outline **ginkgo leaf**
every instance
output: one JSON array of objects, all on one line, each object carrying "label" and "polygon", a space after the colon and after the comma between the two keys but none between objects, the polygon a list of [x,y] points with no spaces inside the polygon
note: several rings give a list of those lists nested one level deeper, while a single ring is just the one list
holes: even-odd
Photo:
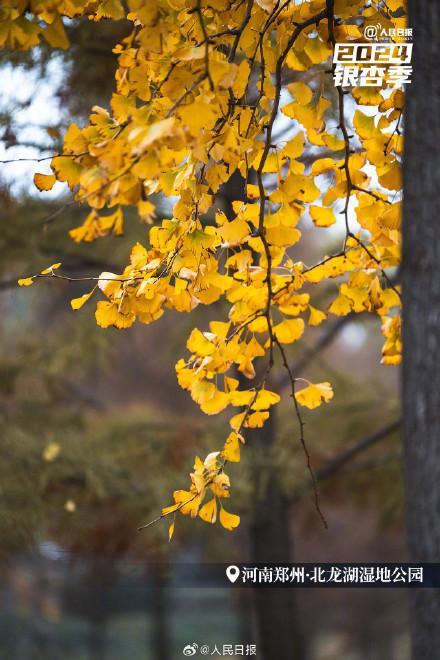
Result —
[{"label": "ginkgo leaf", "polygon": [[325,313],[323,311],[319,310],[314,307],[310,305],[309,306],[309,312],[310,312],[308,321],[309,325],[314,326],[320,325],[327,317]]},{"label": "ginkgo leaf", "polygon": [[269,412],[265,411],[260,412],[260,411],[250,414],[246,411],[234,415],[230,420],[230,425],[232,429],[238,433],[242,426],[246,428],[262,428],[265,422],[269,417]]},{"label": "ginkgo leaf", "polygon": [[90,298],[93,294],[95,290],[94,288],[92,291],[77,298],[71,300],[70,303],[73,310],[79,310]]},{"label": "ginkgo leaf", "polygon": [[202,506],[199,511],[199,515],[202,520],[209,523],[214,524],[216,520],[217,516],[217,501],[215,497],[214,497]]},{"label": "ginkgo leaf", "polygon": [[328,403],[333,397],[333,389],[329,382],[323,382],[316,384],[311,384],[299,391],[295,393],[295,398],[299,404],[310,409],[314,409],[324,403]]},{"label": "ginkgo leaf", "polygon": [[196,403],[205,404],[211,400],[216,394],[216,388],[214,384],[206,380],[196,380],[191,387],[191,395]]},{"label": "ginkgo leaf", "polygon": [[187,348],[193,353],[195,353],[200,356],[207,356],[213,354],[215,351],[215,345],[205,337],[203,333],[196,328],[193,329],[189,338],[187,342]]},{"label": "ginkgo leaf", "polygon": [[43,36],[48,43],[50,45],[55,48],[67,49],[69,47],[69,43],[62,20],[60,15],[52,20],[51,24],[43,30]]},{"label": "ginkgo leaf", "polygon": [[200,407],[202,411],[206,414],[210,415],[217,414],[226,408],[230,402],[230,398],[228,394],[220,391],[221,390],[216,390],[214,395],[206,401],[202,402]]},{"label": "ginkgo leaf", "polygon": [[360,138],[365,139],[371,138],[378,133],[378,129],[376,128],[374,116],[364,114],[360,110],[356,110],[353,116],[353,125],[357,132]]},{"label": "ginkgo leaf", "polygon": [[238,434],[235,432],[231,432],[226,440],[224,447],[222,451],[222,455],[225,460],[232,462],[240,462],[240,442]]},{"label": "ginkgo leaf", "polygon": [[337,166],[335,160],[332,158],[323,158],[321,159],[317,159],[313,164],[311,170],[311,175],[317,176],[325,172],[335,170]]},{"label": "ginkgo leaf", "polygon": [[130,116],[131,116],[136,108],[136,102],[134,98],[130,96],[125,96],[121,94],[113,94],[111,100],[111,105],[113,113],[118,120],[118,121],[123,122]]},{"label": "ginkgo leaf", "polygon": [[57,180],[55,175],[51,175],[36,173],[34,176],[34,183],[38,189],[38,190],[43,191],[47,191],[51,190]]},{"label": "ginkgo leaf", "polygon": [[309,86],[302,81],[298,81],[288,85],[288,89],[297,102],[303,105],[307,105],[311,101],[313,97],[313,93]]},{"label": "ginkgo leaf", "polygon": [[299,230],[293,227],[288,227],[280,225],[276,227],[270,227],[266,229],[266,237],[269,244],[280,247],[292,245],[298,242],[301,236],[301,234]]},{"label": "ginkgo leaf", "polygon": [[348,298],[343,295],[339,295],[331,304],[329,307],[329,312],[338,316],[345,316],[351,312],[352,308],[352,304]]},{"label": "ginkgo leaf", "polygon": [[272,406],[276,404],[280,401],[280,397],[277,393],[264,389],[263,389],[258,392],[256,399],[250,408],[257,411],[265,410]]},{"label": "ginkgo leaf", "polygon": [[42,275],[46,275],[50,274],[55,270],[59,269],[60,268],[62,264],[59,262],[54,264],[44,269],[39,273]]},{"label": "ginkgo leaf", "polygon": [[241,218],[237,218],[231,222],[227,222],[221,227],[220,234],[222,238],[227,244],[231,246],[240,244],[244,240],[249,236],[251,230],[247,222]]},{"label": "ginkgo leaf", "polygon": [[394,162],[378,170],[378,179],[380,184],[384,187],[391,190],[397,190],[401,188],[401,183],[402,179],[401,168],[398,162],[395,160]]},{"label": "ginkgo leaf", "polygon": [[168,540],[170,543],[172,539],[174,534],[175,528],[175,520],[173,520],[173,522],[169,525],[168,534]]},{"label": "ginkgo leaf", "polygon": [[250,66],[249,62],[244,58],[239,65],[237,74],[232,87],[234,93],[236,98],[240,98],[244,94],[249,77],[250,71]]},{"label": "ginkgo leaf", "polygon": [[220,506],[219,519],[222,526],[227,530],[231,531],[238,527],[240,523],[240,516],[231,513],[226,511],[222,506]]},{"label": "ginkgo leaf", "polygon": [[290,140],[282,150],[281,155],[291,158],[295,159],[302,155],[303,151],[304,151],[305,139],[304,133],[301,130],[294,138]]},{"label": "ginkgo leaf", "polygon": [[278,341],[284,344],[292,343],[296,341],[303,335],[304,331],[304,321],[301,319],[286,319],[277,325],[273,327],[273,331]]},{"label": "ginkgo leaf", "polygon": [[178,506],[178,510],[184,515],[189,515],[194,518],[198,512],[200,504],[200,498],[197,494],[190,491],[178,490],[173,492],[173,497],[175,501]]},{"label": "ginkgo leaf", "polygon": [[318,64],[325,61],[332,54],[332,50],[331,45],[323,41],[319,37],[307,39],[304,51],[307,55],[313,64]]},{"label": "ginkgo leaf", "polygon": [[332,210],[332,209],[322,207],[318,206],[310,206],[309,211],[310,215],[316,227],[328,227],[336,223],[336,219]]},{"label": "ginkgo leaf", "polygon": [[99,301],[96,309],[95,316],[97,324],[101,327],[105,328],[113,326],[119,329],[129,328],[135,322],[135,315],[132,313],[124,314],[118,310],[118,306],[109,301]]},{"label": "ginkgo leaf", "polygon": [[147,200],[142,200],[138,202],[137,207],[140,218],[146,223],[151,224],[155,216],[156,209],[154,204]]},{"label": "ginkgo leaf", "polygon": [[249,415],[246,419],[245,423],[245,427],[250,428],[262,428],[265,422],[269,417],[269,412],[264,411],[262,412],[255,412]]},{"label": "ginkgo leaf", "polygon": [[83,168],[76,159],[70,156],[55,156],[51,162],[51,166],[58,180],[63,182],[67,182],[71,190],[78,184]]},{"label": "ginkgo leaf", "polygon": [[24,278],[18,279],[17,283],[18,283],[19,286],[26,286],[24,287],[31,286],[33,283],[34,285],[34,278],[32,277],[27,277],[29,278]]}]

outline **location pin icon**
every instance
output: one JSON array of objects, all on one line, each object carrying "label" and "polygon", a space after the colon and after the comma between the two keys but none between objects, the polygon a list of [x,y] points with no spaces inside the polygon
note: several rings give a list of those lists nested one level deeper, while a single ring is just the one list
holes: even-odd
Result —
[{"label": "location pin icon", "polygon": [[226,574],[231,583],[236,583],[234,582],[238,579],[240,572],[240,571],[239,567],[234,565],[229,565],[226,570]]}]

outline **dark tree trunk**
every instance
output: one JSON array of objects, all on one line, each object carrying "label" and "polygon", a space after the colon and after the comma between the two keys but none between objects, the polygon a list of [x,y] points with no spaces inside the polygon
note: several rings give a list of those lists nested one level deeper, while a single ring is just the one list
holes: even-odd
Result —
[{"label": "dark tree trunk", "polygon": [[152,577],[153,581],[153,587],[151,605],[153,627],[152,634],[153,638],[151,648],[155,660],[168,660],[171,656],[168,617],[168,607],[169,609],[166,571],[166,567],[160,564],[156,567]]},{"label": "dark tree trunk", "polygon": [[[412,561],[440,562],[440,100],[440,78],[438,72],[440,57],[440,4],[426,0],[410,0],[409,26],[414,29],[414,69],[413,82],[407,88],[406,129],[404,179],[403,272],[404,318],[403,329],[404,352],[403,371],[403,429],[404,433],[407,522],[410,557]],[[414,660],[431,660],[438,656],[440,647],[440,590],[428,589],[412,591],[412,632]]]},{"label": "dark tree trunk", "polygon": [[105,623],[101,621],[96,621],[92,626],[90,632],[89,640],[90,660],[105,660],[106,656],[106,636]]},{"label": "dark tree trunk", "polygon": [[[274,463],[275,457],[274,447],[276,435],[275,425],[276,421],[275,410],[273,408],[270,417],[263,428],[247,432],[246,437],[252,449],[256,464],[253,471],[255,476],[254,517],[251,529],[252,561],[260,563],[282,563],[292,561],[292,542],[290,528],[290,507],[279,482],[279,471]],[[264,660],[301,660],[303,656],[295,603],[295,590],[287,588],[281,589],[260,588],[255,590],[255,602],[259,640],[259,650]]]}]

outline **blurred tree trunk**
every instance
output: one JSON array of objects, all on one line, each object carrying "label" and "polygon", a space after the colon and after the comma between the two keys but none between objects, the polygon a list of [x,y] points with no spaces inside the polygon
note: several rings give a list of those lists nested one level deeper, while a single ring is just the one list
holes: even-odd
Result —
[{"label": "blurred tree trunk", "polygon": [[[420,562],[438,562],[440,558],[440,250],[440,81],[438,73],[440,50],[440,5],[426,0],[409,0],[409,26],[414,29],[414,70],[413,81],[407,88],[404,182],[403,271],[404,320],[403,327],[404,352],[403,373],[403,422],[405,455],[406,502],[410,560]],[[431,660],[438,656],[440,647],[440,589],[412,590],[412,625],[413,659],[418,660]]]},{"label": "blurred tree trunk", "polygon": [[[253,471],[255,480],[255,494],[253,500],[253,520],[250,531],[251,539],[252,561],[258,563],[283,563],[292,561],[293,546],[290,529],[290,506],[282,489],[275,459],[274,445],[276,438],[276,412],[272,409],[270,417],[263,428],[246,432],[246,438],[252,448],[254,459],[256,464]],[[300,660],[304,657],[301,636],[299,631],[294,589],[288,588],[273,589],[264,587],[254,590],[257,622],[259,636],[259,649],[264,660],[271,660],[275,657],[279,660]]]},{"label": "blurred tree trunk", "polygon": [[106,656],[106,633],[105,622],[100,620],[96,620],[91,627],[89,639],[90,660],[105,660]]},{"label": "blurred tree trunk", "polygon": [[171,656],[170,640],[168,620],[168,611],[169,607],[167,585],[166,567],[162,564],[158,564],[155,568],[152,576],[153,584],[151,603],[152,629],[152,636],[153,636],[151,648],[149,644],[149,650],[153,652],[155,660],[168,660]]}]

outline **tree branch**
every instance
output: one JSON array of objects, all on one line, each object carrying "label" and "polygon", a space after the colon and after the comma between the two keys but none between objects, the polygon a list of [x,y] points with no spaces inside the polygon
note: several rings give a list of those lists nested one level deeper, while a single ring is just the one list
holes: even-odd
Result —
[{"label": "tree branch", "polygon": [[335,457],[328,463],[319,469],[316,473],[316,478],[320,482],[330,477],[338,471],[355,457],[375,444],[384,439],[399,429],[401,425],[401,420],[397,419],[381,428],[377,431],[365,437]]}]

